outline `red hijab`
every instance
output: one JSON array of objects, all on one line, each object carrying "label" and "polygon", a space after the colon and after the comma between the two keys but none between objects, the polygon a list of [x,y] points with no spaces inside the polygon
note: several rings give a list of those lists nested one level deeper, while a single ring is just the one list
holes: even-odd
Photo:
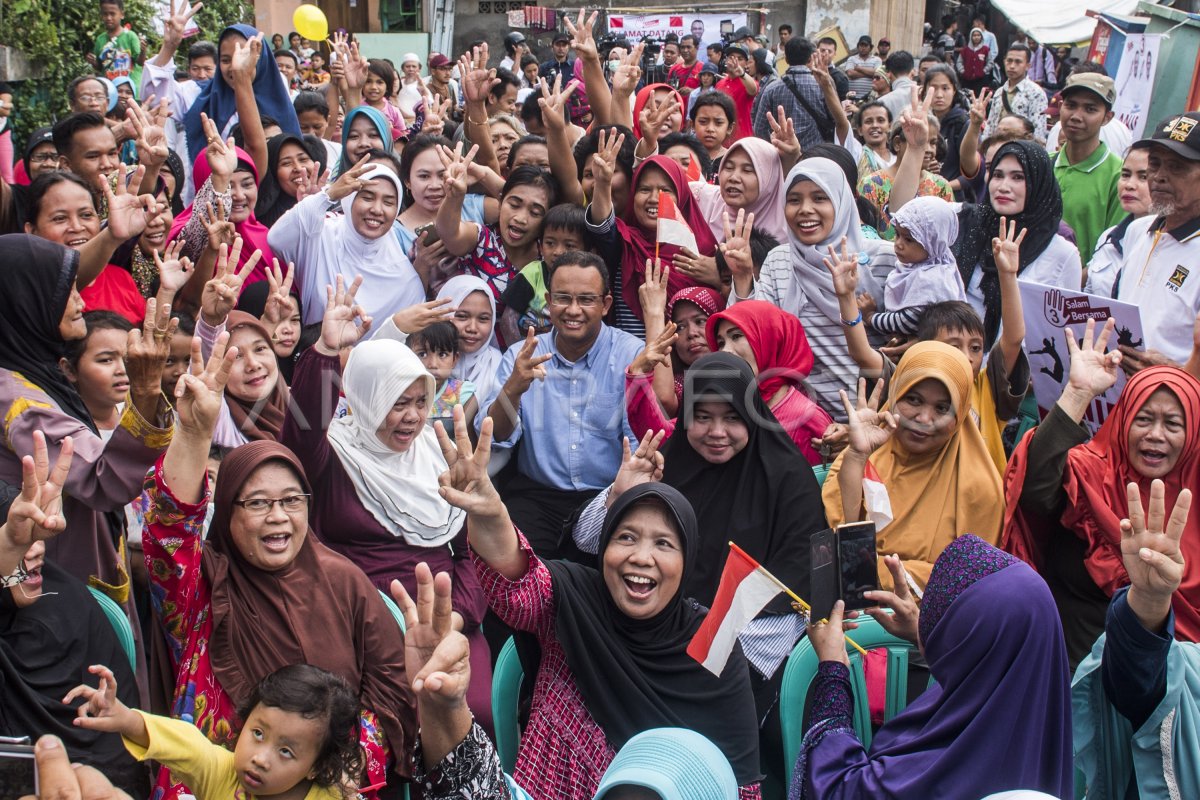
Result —
[{"label": "red hijab", "polygon": [[[251,208],[251,214],[245,221],[235,224],[236,231],[243,238],[243,247],[239,257],[238,267],[243,266],[248,258],[257,250],[262,251],[262,257],[246,280],[244,287],[260,280],[265,280],[274,255],[268,243],[268,228],[256,219]],[[212,170],[207,160],[205,152],[201,152],[195,159],[193,167],[193,181],[198,191],[211,176]],[[194,210],[194,202],[174,219],[168,241],[174,240],[192,217]],[[238,171],[249,171],[253,176],[257,184],[261,181],[251,156],[241,148],[235,148],[238,158]]]},{"label": "red hijab", "polygon": [[[1185,443],[1175,468],[1164,478],[1166,507],[1172,508],[1182,488],[1200,489],[1200,381],[1183,370],[1172,366],[1157,366],[1137,372],[1127,383],[1115,407],[1090,442],[1072,448],[1068,453],[1063,482],[1068,501],[1060,522],[1086,542],[1085,567],[1097,586],[1110,595],[1130,582],[1122,561],[1120,521],[1127,516],[1126,485],[1131,482],[1138,484],[1144,504],[1148,502],[1152,481],[1135,472],[1128,460],[1128,433],[1135,416],[1158,388],[1168,389],[1181,403],[1185,418]],[[1032,432],[1019,444],[1010,461],[1005,480],[1007,498],[1003,542],[1005,549],[1038,568],[1042,562],[1040,542],[1036,539],[1034,526],[1022,514],[1019,504]],[[1200,643],[1200,543],[1200,515],[1192,511],[1179,544],[1187,567],[1180,587],[1173,597],[1177,639]]]},{"label": "red hijab", "polygon": [[636,94],[633,112],[633,124],[632,128],[636,137],[641,139],[641,132],[639,118],[645,106],[654,95],[657,90],[667,90],[679,106],[681,114],[686,118],[687,104],[679,92],[666,83],[654,83],[646,86]]},{"label": "red hijab", "polygon": [[[631,202],[617,222],[622,242],[622,296],[628,306],[641,318],[642,314],[638,291],[643,282],[646,261],[655,257],[656,230],[646,231],[639,225]],[[717,244],[689,188],[685,173],[677,162],[665,156],[651,156],[634,170],[631,185],[631,193],[635,193],[642,173],[648,167],[654,167],[665,173],[675,189],[677,206],[695,237],[701,255],[714,257]],[[671,268],[668,279],[668,297],[689,286],[699,285],[696,281],[673,269],[673,258],[681,249],[674,244],[662,244],[658,254],[664,266]]]},{"label": "red hijab", "polygon": [[740,302],[709,317],[706,324],[706,335],[710,349],[717,351],[716,333],[719,322],[724,319],[742,330],[754,354],[758,371],[758,385],[761,396],[768,404],[781,387],[787,385],[799,388],[814,366],[815,358],[802,325],[798,318],[769,302],[752,300]]}]

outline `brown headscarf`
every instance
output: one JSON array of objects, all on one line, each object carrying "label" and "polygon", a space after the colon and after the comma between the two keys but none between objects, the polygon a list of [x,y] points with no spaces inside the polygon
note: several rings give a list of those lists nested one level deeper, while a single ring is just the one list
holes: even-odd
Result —
[{"label": "brown headscarf", "polygon": [[395,757],[395,773],[406,778],[417,729],[414,697],[406,677],[401,631],[375,588],[357,566],[319,543],[310,527],[300,551],[290,566],[275,572],[263,572],[245,561],[231,538],[230,522],[237,493],[255,470],[268,462],[278,462],[290,468],[299,478],[305,492],[313,491],[302,466],[291,450],[273,441],[257,441],[238,447],[224,459],[214,493],[214,515],[203,555],[203,572],[210,585],[213,622],[210,661],[220,684],[235,704],[242,704],[259,681],[282,666],[306,662],[338,674],[359,689],[362,706],[376,713]]},{"label": "brown headscarf", "polygon": [[[238,398],[226,391],[225,396],[231,416],[239,431],[251,441],[266,440],[277,441],[286,415],[289,391],[282,375],[278,374],[275,386],[271,394],[263,401],[249,401]],[[235,310],[229,314],[226,324],[227,331],[232,335],[235,330],[247,327],[262,335],[269,344],[272,340],[271,334],[257,318],[245,312]],[[274,351],[270,357],[274,362]]]}]

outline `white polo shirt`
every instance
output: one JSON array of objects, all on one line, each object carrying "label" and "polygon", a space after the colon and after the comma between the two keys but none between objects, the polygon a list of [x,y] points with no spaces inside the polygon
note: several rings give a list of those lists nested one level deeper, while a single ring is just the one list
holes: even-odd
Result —
[{"label": "white polo shirt", "polygon": [[1185,363],[1191,355],[1194,322],[1200,307],[1200,217],[1169,231],[1163,229],[1164,221],[1159,217],[1148,217],[1132,222],[1124,239],[1124,254],[1115,297],[1119,300],[1135,304],[1140,308],[1146,349],[1156,349],[1176,363]]}]

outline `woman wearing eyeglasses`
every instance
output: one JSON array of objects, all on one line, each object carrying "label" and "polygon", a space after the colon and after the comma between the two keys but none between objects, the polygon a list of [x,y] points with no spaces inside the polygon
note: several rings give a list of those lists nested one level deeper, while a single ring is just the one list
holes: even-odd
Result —
[{"label": "woman wearing eyeglasses", "polygon": [[[238,712],[262,677],[285,665],[307,662],[338,674],[360,693],[361,713],[360,744],[365,748],[367,769],[359,785],[367,787],[409,776],[416,726],[413,696],[405,678],[403,641],[399,629],[374,586],[353,563],[322,545],[311,532],[309,517],[313,489],[298,456],[275,441],[255,441],[236,448],[224,460],[215,487],[207,485],[207,458],[221,410],[226,382],[240,354],[226,348],[229,336],[219,335],[205,367],[194,344],[191,372],[181,377],[173,398],[179,419],[169,448],[147,476],[143,501],[147,503],[143,541],[152,588],[152,601],[170,651],[168,670],[173,691],[171,716],[194,723],[212,742],[232,747],[241,724]],[[155,797],[171,800],[190,793],[163,769]],[[215,512],[206,540],[202,534],[211,493]]]},{"label": "woman wearing eyeglasses", "polygon": [[[312,528],[323,543],[358,566],[376,588],[387,593],[394,578],[401,581],[411,596],[417,591],[414,569],[423,561],[435,572],[449,572],[453,578],[453,608],[460,616],[472,649],[471,683],[466,699],[481,725],[490,730],[490,653],[480,629],[487,602],[466,550],[465,514],[447,503],[439,494],[439,476],[448,468],[432,429],[425,423],[437,395],[434,378],[404,341],[433,322],[448,317],[448,308],[437,301],[414,305],[378,322],[365,315],[359,304],[361,277],[347,287],[339,275],[335,291],[328,299],[319,340],[300,356],[293,371],[291,401],[279,441],[293,450],[305,465],[315,491],[311,509]],[[350,414],[335,414],[342,393]],[[361,341],[369,329],[374,334],[370,341]]]}]

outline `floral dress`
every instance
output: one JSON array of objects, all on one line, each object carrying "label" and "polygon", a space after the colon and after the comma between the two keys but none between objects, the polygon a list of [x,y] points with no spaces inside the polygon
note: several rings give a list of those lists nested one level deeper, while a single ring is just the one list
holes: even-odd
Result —
[{"label": "floral dress", "polygon": [[[171,716],[194,724],[209,740],[232,750],[241,727],[234,702],[222,688],[211,665],[209,643],[214,628],[211,613],[211,588],[202,571],[203,536],[210,498],[207,485],[204,498],[197,504],[185,503],[176,498],[161,477],[162,459],[148,472],[141,501],[145,510],[143,544],[151,585],[151,602],[166,637],[176,675]],[[362,710],[360,742],[366,753],[366,773],[362,785],[369,786],[386,783],[386,765],[390,750],[374,712]],[[186,786],[174,781],[165,768],[160,773],[151,800],[177,800],[190,794]],[[377,796],[373,792],[363,795],[369,799]]]}]

